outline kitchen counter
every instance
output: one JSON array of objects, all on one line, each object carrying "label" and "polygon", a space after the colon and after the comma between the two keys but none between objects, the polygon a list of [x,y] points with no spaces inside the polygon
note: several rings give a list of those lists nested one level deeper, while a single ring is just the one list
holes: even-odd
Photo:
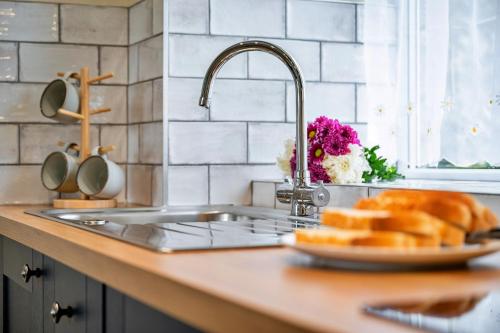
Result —
[{"label": "kitchen counter", "polygon": [[421,332],[400,325],[364,315],[360,310],[364,304],[417,297],[422,298],[471,291],[482,291],[500,286],[500,253],[475,261],[469,268],[424,272],[358,272],[308,267],[308,258],[285,248],[251,249],[185,252],[173,254],[161,254],[59,223],[24,214],[24,210],[43,207],[25,206],[1,206],[0,211],[0,234],[19,242],[59,261],[146,304],[189,324],[204,330],[216,332],[299,332],[304,331],[327,332]]}]

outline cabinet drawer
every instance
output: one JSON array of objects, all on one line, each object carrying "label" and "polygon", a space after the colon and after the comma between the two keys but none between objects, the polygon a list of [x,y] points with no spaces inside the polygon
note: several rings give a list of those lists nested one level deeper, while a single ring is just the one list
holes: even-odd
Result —
[{"label": "cabinet drawer", "polygon": [[3,252],[3,271],[5,276],[18,285],[31,293],[33,286],[33,279],[31,279],[26,283],[21,275],[24,265],[29,265],[30,268],[33,268],[33,250],[17,242],[3,236],[2,246]]}]

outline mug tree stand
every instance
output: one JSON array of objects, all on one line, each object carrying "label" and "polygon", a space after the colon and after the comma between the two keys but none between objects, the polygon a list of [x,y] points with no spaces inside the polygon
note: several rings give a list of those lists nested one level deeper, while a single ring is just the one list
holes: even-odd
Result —
[{"label": "mug tree stand", "polygon": [[[107,73],[94,78],[89,78],[89,67],[82,67],[79,74],[75,72],[71,77],[80,81],[80,113],[71,112],[60,108],[57,112],[80,120],[80,144],[77,148],[79,151],[80,162],[82,163],[90,154],[90,117],[94,115],[106,112],[110,112],[111,108],[106,108],[90,109],[89,101],[90,99],[90,93],[89,89],[90,85],[94,84],[106,79],[113,77],[113,73]],[[53,199],[53,207],[61,209],[80,209],[113,208],[117,207],[117,199],[92,199],[82,193],[79,199]],[[103,154],[113,150],[116,146],[113,145],[105,147],[101,147],[99,153]],[[56,74],[62,78],[65,74],[60,72]]]}]

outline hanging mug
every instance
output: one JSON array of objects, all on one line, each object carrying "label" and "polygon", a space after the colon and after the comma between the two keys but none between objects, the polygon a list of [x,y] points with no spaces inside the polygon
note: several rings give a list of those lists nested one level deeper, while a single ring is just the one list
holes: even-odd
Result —
[{"label": "hanging mug", "polygon": [[93,198],[100,199],[110,199],[116,197],[123,189],[125,182],[125,178],[124,173],[120,166],[119,166],[108,158],[107,154],[100,155],[99,152],[100,147],[95,147],[92,152],[92,155],[87,158],[79,167],[77,175],[77,183],[81,192]]},{"label": "hanging mug", "polygon": [[71,193],[78,192],[78,188],[76,180],[76,177],[79,165],[79,154],[76,143],[71,143],[66,145],[63,151],[54,152],[48,155],[43,164],[41,172],[41,178],[43,186],[49,190],[58,192]]},{"label": "hanging mug", "polygon": [[41,97],[40,104],[41,113],[46,117],[63,123],[71,123],[77,121],[78,119],[62,114],[58,113],[59,108],[72,112],[79,113],[80,109],[80,102],[79,89],[74,84],[70,82],[70,78],[73,72],[66,72],[63,77],[59,77],[50,82],[43,92]]}]

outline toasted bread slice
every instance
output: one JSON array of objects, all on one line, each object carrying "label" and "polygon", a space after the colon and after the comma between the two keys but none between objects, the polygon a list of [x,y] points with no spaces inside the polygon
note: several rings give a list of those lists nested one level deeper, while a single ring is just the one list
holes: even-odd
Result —
[{"label": "toasted bread slice", "polygon": [[382,210],[398,211],[403,210],[415,210],[422,211],[449,223],[453,224],[466,230],[468,230],[472,221],[472,216],[468,207],[460,202],[444,198],[427,198],[423,197],[419,198],[399,197],[376,197],[374,198],[362,199],[354,206],[359,209]]},{"label": "toasted bread slice", "polygon": [[390,212],[380,211],[359,210],[351,209],[325,209],[321,217],[321,221],[323,225],[325,225],[345,229],[365,229],[367,230],[372,229],[372,224],[373,220],[389,218]]},{"label": "toasted bread slice", "polygon": [[368,246],[379,247],[402,248],[415,248],[417,245],[416,237],[406,234],[398,232],[361,230],[351,230],[328,228],[330,229],[297,229],[295,232],[297,243],[340,246]]}]

